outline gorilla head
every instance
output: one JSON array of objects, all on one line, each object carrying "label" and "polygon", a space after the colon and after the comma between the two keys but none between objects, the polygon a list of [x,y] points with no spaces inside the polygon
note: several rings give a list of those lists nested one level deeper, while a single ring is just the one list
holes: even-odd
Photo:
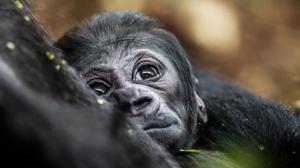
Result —
[{"label": "gorilla head", "polygon": [[85,24],[69,31],[57,42],[57,46],[63,50],[67,56],[68,62],[78,70],[88,85],[95,91],[98,96],[108,100],[127,115],[130,121],[145,131],[158,142],[167,148],[169,151],[174,152],[182,148],[187,148],[191,146],[195,137],[199,134],[199,126],[206,121],[206,115],[204,111],[204,104],[198,95],[195,90],[191,66],[182,47],[177,40],[174,35],[160,28],[158,23],[153,19],[135,13],[125,12],[112,12],[97,16]]}]

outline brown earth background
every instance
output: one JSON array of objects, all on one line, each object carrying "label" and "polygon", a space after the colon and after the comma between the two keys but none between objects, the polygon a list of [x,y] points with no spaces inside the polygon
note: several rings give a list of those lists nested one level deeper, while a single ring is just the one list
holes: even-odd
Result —
[{"label": "brown earth background", "polygon": [[55,39],[59,37],[68,29],[79,24],[83,21],[94,15],[108,11],[117,10],[137,11],[156,18],[166,26],[164,27],[174,33],[179,39],[189,55],[192,63],[196,67],[204,68],[215,72],[224,78],[235,82],[263,97],[270,98],[286,105],[300,108],[300,0],[30,0],[35,15],[44,27]]}]

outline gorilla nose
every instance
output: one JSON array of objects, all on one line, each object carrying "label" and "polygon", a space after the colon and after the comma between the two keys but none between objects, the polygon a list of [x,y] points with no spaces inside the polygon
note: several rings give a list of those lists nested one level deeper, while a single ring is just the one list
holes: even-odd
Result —
[{"label": "gorilla nose", "polygon": [[146,112],[150,110],[151,108],[148,107],[152,106],[153,99],[151,96],[145,95],[144,91],[134,87],[129,87],[131,88],[127,88],[119,89],[115,90],[114,95],[116,102],[116,104],[122,111],[129,112],[135,116],[137,115],[141,115],[141,114]]},{"label": "gorilla nose", "polygon": [[140,97],[135,100],[132,101],[132,105],[139,108],[142,108],[146,106],[152,102],[152,98],[146,96],[144,97]]}]

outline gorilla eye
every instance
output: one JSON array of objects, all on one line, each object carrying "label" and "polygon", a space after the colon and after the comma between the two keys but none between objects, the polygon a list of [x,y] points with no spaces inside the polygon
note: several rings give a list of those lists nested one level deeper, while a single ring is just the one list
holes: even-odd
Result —
[{"label": "gorilla eye", "polygon": [[108,93],[110,89],[110,85],[103,81],[97,81],[99,80],[92,82],[88,85],[96,92],[96,93],[98,96],[102,96]]},{"label": "gorilla eye", "polygon": [[145,80],[154,79],[160,75],[159,70],[156,66],[152,65],[143,65],[145,66],[141,66],[138,70],[136,76],[136,80]]},{"label": "gorilla eye", "polygon": [[143,78],[141,79],[146,79],[156,77],[154,76],[158,75],[158,71],[155,67],[151,66],[145,66],[141,68],[138,73],[139,73],[139,75]]}]

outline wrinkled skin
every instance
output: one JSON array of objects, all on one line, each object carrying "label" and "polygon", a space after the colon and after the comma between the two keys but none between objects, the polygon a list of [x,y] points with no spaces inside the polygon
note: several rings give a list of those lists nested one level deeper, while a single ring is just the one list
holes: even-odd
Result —
[{"label": "wrinkled skin", "polygon": [[[187,129],[184,124],[187,119],[178,111],[183,109],[178,106],[172,107],[168,105],[166,101],[175,94],[178,90],[177,86],[178,76],[174,68],[167,59],[158,53],[151,52],[145,49],[134,49],[129,53],[118,52],[115,54],[116,51],[109,52],[112,56],[100,57],[99,61],[100,63],[91,62],[91,64],[82,71],[82,75],[86,81],[97,94],[102,97],[106,97],[109,101],[114,103],[116,107],[120,108],[125,114],[126,112],[130,120],[160,142],[162,142],[166,145],[171,145],[178,142],[178,139],[186,136],[185,134]],[[166,137],[171,138],[171,142],[163,142]],[[169,83],[167,82],[173,80],[175,81]]]}]

